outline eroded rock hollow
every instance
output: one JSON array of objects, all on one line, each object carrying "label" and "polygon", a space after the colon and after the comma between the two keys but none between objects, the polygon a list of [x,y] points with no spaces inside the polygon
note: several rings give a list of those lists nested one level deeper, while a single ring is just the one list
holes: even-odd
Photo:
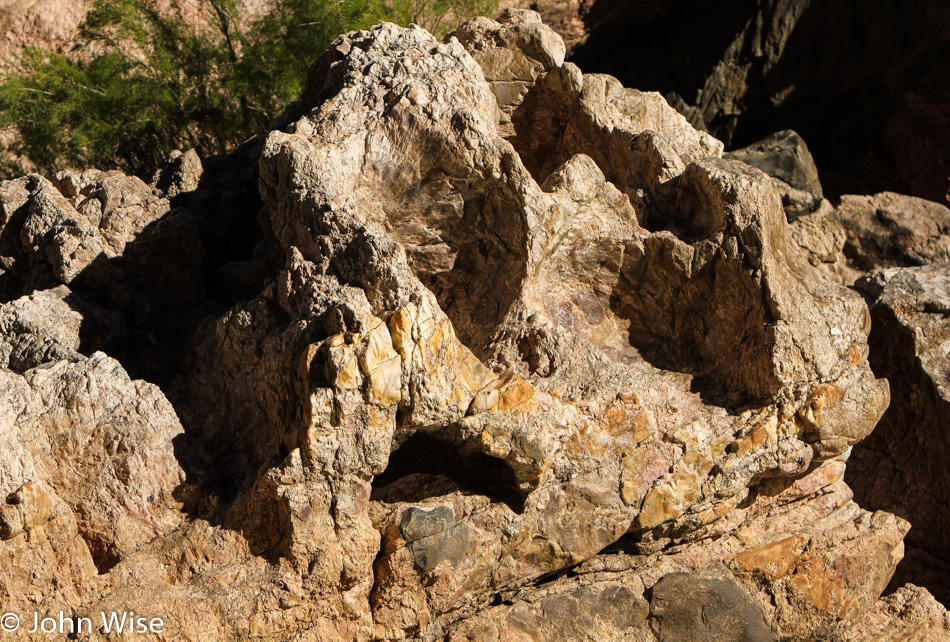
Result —
[{"label": "eroded rock hollow", "polygon": [[661,98],[565,63],[563,41],[530,11],[510,11],[499,21],[472,19],[440,43],[422,29],[386,24],[340,37],[311,67],[304,91],[270,133],[227,158],[202,163],[193,153],[172,157],[151,185],[110,172],[59,173],[53,183],[35,175],[0,185],[3,304],[0,313],[3,401],[0,531],[0,600],[7,611],[98,618],[101,611],[128,611],[163,620],[166,640],[682,640],[947,639],[950,618],[926,590],[909,584],[881,597],[903,555],[907,520],[855,504],[844,477],[851,448],[871,432],[889,404],[889,385],[867,365],[870,317],[865,300],[799,246],[775,179],[737,159],[723,159],[720,142],[694,129]]}]

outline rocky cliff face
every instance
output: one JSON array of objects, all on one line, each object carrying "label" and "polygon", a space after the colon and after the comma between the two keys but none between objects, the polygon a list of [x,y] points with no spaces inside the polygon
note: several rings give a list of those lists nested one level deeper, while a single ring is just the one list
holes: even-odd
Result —
[{"label": "rocky cliff face", "polygon": [[552,25],[579,44],[570,58],[586,71],[615,74],[626,85],[662,91],[699,127],[705,128],[731,146],[745,146],[780,129],[793,128],[811,145],[827,188],[834,196],[890,190],[946,203],[949,188],[950,96],[945,80],[950,72],[950,5],[940,0],[904,3],[881,0],[857,2],[853,0],[749,0],[724,4],[689,0],[602,0],[590,2],[521,2],[519,6],[534,6],[552,18]]},{"label": "rocky cliff face", "polygon": [[422,30],[386,24],[340,37],[310,70],[304,92],[271,133],[222,160],[175,155],[150,185],[112,172],[59,173],[52,182],[32,175],[0,185],[3,417],[0,602],[8,612],[92,619],[91,639],[110,639],[98,627],[100,611],[128,611],[163,620],[166,639],[447,640],[862,640],[947,639],[950,617],[926,590],[908,583],[881,598],[902,556],[911,513],[869,512],[856,503],[844,478],[852,448],[870,434],[888,406],[891,386],[868,365],[869,309],[860,294],[843,286],[848,261],[840,215],[812,234],[825,253],[810,252],[785,214],[794,200],[776,179],[740,160],[722,158],[722,143],[695,129],[658,94],[641,92],[564,62],[565,44],[534,12],[512,11],[499,20],[470,20],[441,43]]}]

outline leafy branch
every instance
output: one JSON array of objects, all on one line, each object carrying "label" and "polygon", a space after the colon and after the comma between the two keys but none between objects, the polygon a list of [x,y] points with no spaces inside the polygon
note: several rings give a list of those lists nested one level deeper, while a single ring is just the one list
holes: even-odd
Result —
[{"label": "leafy branch", "polygon": [[[271,0],[268,11],[257,17],[248,17],[235,0],[201,0],[207,19],[201,24],[186,24],[172,12],[160,10],[154,0],[97,0],[80,29],[81,37],[96,54],[61,55],[32,49],[24,53],[21,70],[0,79],[0,128],[15,129],[15,141],[4,151],[25,157],[43,173],[50,174],[65,167],[116,167],[147,179],[171,149],[193,147],[202,155],[223,153],[255,134],[265,132],[282,109],[299,95],[308,66],[340,32],[366,28],[384,19],[402,24],[415,22],[440,36],[469,16],[493,12],[496,0]],[[22,172],[22,168],[0,160],[0,173]]]}]

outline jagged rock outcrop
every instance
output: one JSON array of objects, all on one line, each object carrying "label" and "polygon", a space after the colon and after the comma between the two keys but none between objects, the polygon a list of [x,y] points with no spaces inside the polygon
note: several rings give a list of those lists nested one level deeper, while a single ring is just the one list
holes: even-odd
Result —
[{"label": "jagged rock outcrop", "polygon": [[[564,19],[549,9],[554,28],[579,44],[569,58],[587,72],[611,73],[628,86],[661,91],[699,128],[706,129],[732,147],[742,147],[785,127],[796,130],[810,144],[829,195],[870,194],[886,190],[946,203],[950,176],[950,122],[950,94],[944,81],[950,70],[950,6],[939,0],[930,0],[909,6],[881,0],[856,3],[849,0],[760,0],[723,5],[687,0],[604,0],[590,3],[562,3]],[[535,4],[523,1],[516,5],[527,8]]]},{"label": "jagged rock outcrop", "polygon": [[790,222],[800,217],[816,211],[823,201],[823,192],[814,160],[805,143],[795,131],[785,130],[771,135],[764,139],[742,149],[731,151],[726,157],[741,161],[758,168],[774,178],[774,183],[781,195],[787,218]]},{"label": "jagged rock outcrop", "polygon": [[[18,296],[0,308],[2,374],[15,399],[37,396],[43,405],[7,404],[11,463],[44,444],[43,435],[94,435],[86,449],[68,452],[107,476],[72,482],[73,465],[42,471],[12,466],[2,479],[14,491],[2,513],[4,533],[41,526],[52,537],[3,539],[0,586],[22,587],[23,560],[44,557],[45,599],[16,609],[67,609],[76,618],[112,609],[164,617],[167,639],[464,640],[703,639],[712,627],[733,639],[861,639],[875,631],[931,630],[934,641],[947,632],[946,612],[915,586],[881,599],[902,554],[907,520],[858,506],[843,478],[849,453],[874,427],[889,403],[889,385],[867,365],[868,310],[860,295],[820,276],[793,239],[775,180],[743,162],[721,158],[722,143],[694,128],[662,98],[564,63],[565,44],[531,12],[509,11],[498,22],[476,18],[440,42],[422,29],[385,24],[342,36],[311,66],[304,91],[264,140],[251,141],[231,161],[172,157],[151,187],[120,174],[58,174],[55,184],[33,176],[0,186],[7,275]],[[154,344],[140,340],[164,322],[192,337],[185,353],[150,370]],[[258,160],[261,200],[257,239],[229,206],[247,198],[248,159]],[[162,382],[163,388],[129,378],[118,362],[94,350],[126,335],[119,358]],[[131,504],[121,519],[107,520],[120,500]],[[100,483],[106,492],[90,497],[87,486]]]},{"label": "jagged rock outcrop", "polygon": [[849,478],[863,504],[900,515],[914,524],[907,541],[907,557],[894,581],[913,577],[916,584],[924,585],[945,603],[950,599],[950,561],[947,554],[949,525],[944,507],[950,495],[950,475],[946,470],[944,457],[950,447],[950,437],[947,432],[949,367],[948,346],[950,339],[950,267],[945,265],[914,268],[894,268],[872,272],[857,284],[870,295],[873,322],[871,340],[873,347],[872,367],[892,382],[893,402],[876,430],[854,453]]},{"label": "jagged rock outcrop", "polygon": [[88,357],[78,354],[80,326],[85,319],[69,306],[67,289],[61,286],[0,306],[2,370],[2,447],[0,451],[0,490],[6,501],[0,509],[0,530],[4,560],[2,591],[5,608],[9,611],[58,607],[76,608],[100,585],[100,576],[139,547],[173,530],[182,520],[181,504],[174,495],[185,479],[174,453],[174,443],[183,433],[174,409],[155,385],[130,379],[118,362],[99,351]]},{"label": "jagged rock outcrop", "polygon": [[904,640],[911,642],[946,639],[950,633],[950,617],[944,607],[939,603],[926,591],[912,585],[906,585],[895,592],[880,600],[866,616],[863,622],[844,639],[852,641],[870,642],[880,640]]},{"label": "jagged rock outcrop", "polygon": [[[793,237],[811,263],[830,280],[856,286],[867,297],[871,311],[870,363],[876,374],[892,382],[892,403],[876,429],[852,454],[847,477],[861,506],[889,511],[913,523],[907,553],[889,587],[896,589],[909,581],[925,586],[944,602],[950,599],[946,579],[950,568],[944,554],[947,525],[940,519],[950,477],[942,470],[946,450],[944,406],[940,391],[946,380],[946,302],[950,296],[948,273],[950,262],[950,213],[944,205],[909,196],[886,192],[872,196],[843,195],[836,209],[825,199],[814,212],[802,214],[785,206]],[[807,165],[807,151],[799,155],[791,149],[771,146],[777,161],[763,162],[762,155],[748,159],[764,167],[784,194],[795,194],[791,182],[802,179],[786,168]],[[930,626],[943,627],[930,614],[922,629],[896,631],[889,625],[884,630],[862,633],[865,639],[893,636],[934,636]],[[929,611],[915,596],[915,606],[907,606],[908,612]],[[905,598],[895,593],[885,612]],[[760,143],[750,149],[756,153],[764,146]]]},{"label": "jagged rock outcrop", "polygon": [[910,196],[886,192],[871,196],[845,195],[837,200],[837,207],[822,197],[822,189],[815,164],[804,142],[794,131],[778,132],[748,147],[724,155],[759,168],[768,174],[782,198],[792,237],[797,245],[805,251],[806,259],[830,280],[850,285],[870,271],[880,268],[917,266],[950,263],[950,210],[941,204]]}]

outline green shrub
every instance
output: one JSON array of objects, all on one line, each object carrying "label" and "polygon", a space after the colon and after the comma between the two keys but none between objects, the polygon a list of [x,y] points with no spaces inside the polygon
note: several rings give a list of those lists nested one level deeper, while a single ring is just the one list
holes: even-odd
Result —
[{"label": "green shrub", "polygon": [[[21,71],[8,74],[0,83],[0,128],[15,128],[15,140],[6,151],[25,157],[46,175],[64,167],[114,167],[147,178],[172,148],[194,148],[202,155],[221,153],[266,130],[282,109],[299,95],[307,67],[338,34],[388,20],[402,24],[415,22],[440,36],[468,16],[490,14],[498,0],[273,0],[264,14],[252,20],[245,17],[234,0],[200,0],[207,19],[198,24],[186,24],[172,12],[160,12],[153,0],[98,0],[80,28],[86,52],[67,56],[32,49],[25,52]],[[21,167],[9,167],[4,171],[21,173]]]}]

